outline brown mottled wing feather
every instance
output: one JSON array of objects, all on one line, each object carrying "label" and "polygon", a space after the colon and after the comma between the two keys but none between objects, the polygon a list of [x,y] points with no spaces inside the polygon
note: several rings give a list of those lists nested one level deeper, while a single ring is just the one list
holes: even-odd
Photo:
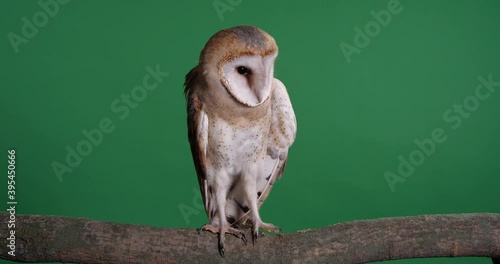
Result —
[{"label": "brown mottled wing feather", "polygon": [[208,208],[206,178],[206,149],[208,130],[207,132],[208,124],[208,116],[203,112],[202,107],[197,95],[196,90],[199,89],[196,85],[199,77],[199,72],[198,67],[195,67],[186,75],[185,88],[184,92],[187,100],[187,113],[188,135],[193,159],[198,178],[200,189],[207,214],[208,216]]}]

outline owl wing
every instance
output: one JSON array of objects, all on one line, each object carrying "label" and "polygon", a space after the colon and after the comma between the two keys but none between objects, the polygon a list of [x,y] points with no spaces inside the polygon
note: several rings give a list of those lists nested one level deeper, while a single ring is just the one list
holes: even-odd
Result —
[{"label": "owl wing", "polygon": [[207,183],[206,178],[206,155],[208,139],[208,115],[202,110],[202,106],[197,95],[194,91],[199,87],[196,85],[199,74],[198,67],[195,67],[186,75],[185,88],[184,92],[187,100],[187,112],[188,134],[192,155],[196,171],[204,205],[208,215]]},{"label": "owl wing", "polygon": [[259,208],[263,204],[270,192],[275,180],[282,177],[288,157],[288,150],[293,143],[296,137],[296,127],[297,129],[296,119],[286,87],[278,79],[274,79],[273,83],[272,104],[272,111],[271,124],[269,133],[267,154],[261,167],[257,181],[258,197],[259,197],[258,204]]}]

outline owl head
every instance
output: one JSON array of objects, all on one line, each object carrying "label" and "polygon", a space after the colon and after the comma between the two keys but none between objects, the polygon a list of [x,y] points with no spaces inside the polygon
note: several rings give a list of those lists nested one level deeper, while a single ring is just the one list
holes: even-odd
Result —
[{"label": "owl head", "polygon": [[210,87],[213,85],[221,89],[225,89],[235,100],[244,105],[250,107],[254,107],[260,105],[270,97],[274,70],[274,62],[278,53],[278,49],[274,39],[268,34],[259,28],[252,26],[245,25],[222,30],[218,32],[210,38],[201,53],[200,58],[200,64],[203,74]]}]

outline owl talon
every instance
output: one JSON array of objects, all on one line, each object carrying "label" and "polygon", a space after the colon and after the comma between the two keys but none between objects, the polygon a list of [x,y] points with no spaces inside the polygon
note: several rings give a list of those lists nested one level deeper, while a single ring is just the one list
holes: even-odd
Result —
[{"label": "owl talon", "polygon": [[279,227],[277,227],[278,229],[278,231],[276,235],[280,238],[283,238],[283,234],[284,234],[283,230]]},{"label": "owl talon", "polygon": [[257,239],[261,234],[261,233],[256,230],[254,231],[252,231],[252,242],[254,246]]},{"label": "owl talon", "polygon": [[247,244],[247,240],[245,235],[242,231],[241,234],[238,238],[242,239],[245,245]]},{"label": "owl talon", "polygon": [[219,252],[223,257],[225,252],[224,244],[225,238],[225,234],[230,234],[242,240],[245,244],[246,245],[247,244],[247,240],[245,235],[242,231],[235,228],[229,227],[223,228],[219,227],[209,224],[205,224],[198,228],[197,231],[201,236],[201,231],[210,231],[211,233],[215,233],[219,234],[219,242],[218,244]]},{"label": "owl talon", "polygon": [[227,233],[231,234],[240,239],[242,239],[246,246],[247,243],[247,240],[245,235],[242,231],[235,228],[230,227],[226,233]]},{"label": "owl talon", "polygon": [[225,250],[224,246],[224,242],[220,241],[219,240],[218,249],[219,247],[219,252],[222,257],[224,257]]},{"label": "owl talon", "polygon": [[275,227],[277,228],[275,234],[276,232],[276,236],[281,239],[283,238],[283,234],[284,234],[283,230],[279,227]]},{"label": "owl talon", "polygon": [[203,230],[203,226],[201,226],[201,227],[196,229],[199,235],[201,235],[201,231]]}]

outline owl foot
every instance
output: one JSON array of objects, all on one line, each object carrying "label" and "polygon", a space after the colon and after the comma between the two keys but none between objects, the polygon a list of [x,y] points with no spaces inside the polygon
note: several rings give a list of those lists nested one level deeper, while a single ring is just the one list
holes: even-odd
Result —
[{"label": "owl foot", "polygon": [[242,231],[235,228],[229,227],[228,226],[228,230],[225,232],[231,234],[240,239],[242,239],[245,245],[247,244],[247,240],[245,235]]},{"label": "owl foot", "polygon": [[225,226],[224,228],[218,227],[210,224],[206,224],[197,229],[197,230],[200,235],[202,233],[199,231],[210,231],[210,232],[215,234],[215,233],[219,234],[219,241],[218,245],[221,256],[224,256],[224,252],[225,248],[224,249],[225,234],[230,234],[240,239],[242,239],[246,246],[247,240],[245,234],[241,231],[235,228],[229,227],[231,226]]},{"label": "owl foot", "polygon": [[202,225],[199,229],[198,227],[197,231],[201,236],[201,232],[199,231],[210,231],[212,233],[217,233],[219,232],[219,228],[209,224],[206,224]]},{"label": "owl foot", "polygon": [[258,237],[263,235],[263,233],[262,233],[257,230],[253,230],[252,233],[252,244],[255,245],[255,243]]},{"label": "owl foot", "polygon": [[283,233],[283,230],[279,227],[269,223],[265,223],[261,222],[259,227],[267,231],[267,232],[271,232],[279,234]]},{"label": "owl foot", "polygon": [[[242,239],[245,244],[247,243],[247,240],[245,234],[241,231],[235,228],[229,227],[226,228],[228,229],[224,232],[235,236],[236,237],[240,239]],[[197,230],[200,235],[202,233],[199,231],[210,231],[210,232],[215,234],[219,233],[221,228],[219,227],[214,226],[210,224],[204,224],[198,229]]]},{"label": "owl foot", "polygon": [[255,246],[255,242],[258,237],[263,235],[263,233],[261,233],[258,231],[260,227],[261,228],[268,232],[272,232],[277,234],[278,237],[282,237],[283,230],[279,227],[269,223],[265,223],[260,221],[259,222],[257,225],[252,221],[253,228],[252,229],[252,241]]}]

